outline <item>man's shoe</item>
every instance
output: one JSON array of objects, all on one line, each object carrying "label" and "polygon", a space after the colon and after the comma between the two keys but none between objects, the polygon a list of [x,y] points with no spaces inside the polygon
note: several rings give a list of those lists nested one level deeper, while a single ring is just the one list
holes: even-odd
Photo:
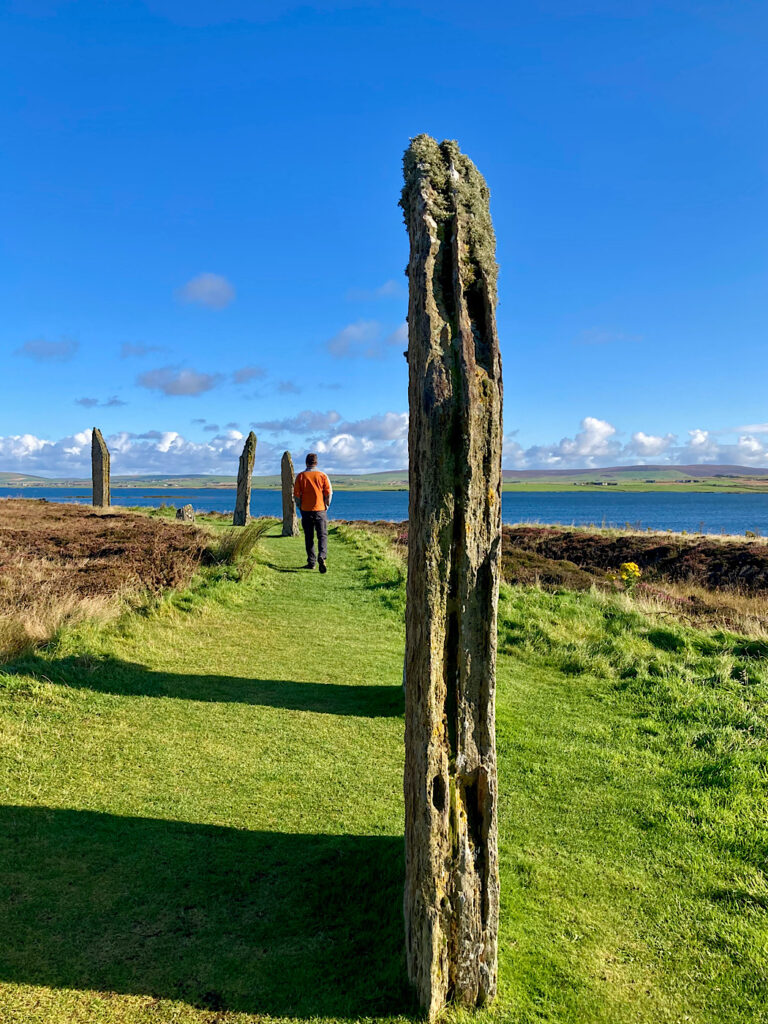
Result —
[{"label": "man's shoe", "polygon": [[326,563],[324,559],[320,558],[319,561],[319,571],[323,574],[327,572],[327,568]]},{"label": "man's shoe", "polygon": [[307,562],[302,568],[310,570],[314,570],[315,566],[313,563],[311,563]]}]

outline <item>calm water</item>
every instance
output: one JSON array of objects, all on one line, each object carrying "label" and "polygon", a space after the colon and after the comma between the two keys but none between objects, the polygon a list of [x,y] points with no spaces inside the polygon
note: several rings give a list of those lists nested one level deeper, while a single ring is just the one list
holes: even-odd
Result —
[{"label": "calm water", "polygon": [[[657,529],[741,533],[748,529],[768,534],[768,494],[652,493],[600,493],[504,492],[502,502],[503,522],[530,522],[576,524],[632,525]],[[194,489],[168,492],[150,488],[114,488],[111,494],[115,505],[156,506],[162,503],[177,507],[189,503],[198,511],[231,512],[234,506],[235,489]],[[408,493],[403,491],[336,491],[329,517],[356,520],[405,520],[408,514]],[[89,503],[91,489],[39,488],[0,488],[0,497],[43,497],[51,501]],[[255,516],[266,515],[282,517],[281,492],[272,490],[253,490],[251,512]]]}]

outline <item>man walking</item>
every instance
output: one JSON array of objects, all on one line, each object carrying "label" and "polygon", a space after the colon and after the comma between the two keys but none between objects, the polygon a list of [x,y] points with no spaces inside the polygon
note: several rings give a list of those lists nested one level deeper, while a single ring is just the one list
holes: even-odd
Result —
[{"label": "man walking", "polygon": [[327,570],[326,562],[327,556],[327,510],[332,500],[332,489],[328,476],[317,469],[318,455],[310,452],[306,457],[306,469],[295,477],[294,496],[300,509],[307,556],[306,568],[314,569],[316,560],[314,542],[316,532],[318,540],[318,557],[319,571],[324,574]]}]

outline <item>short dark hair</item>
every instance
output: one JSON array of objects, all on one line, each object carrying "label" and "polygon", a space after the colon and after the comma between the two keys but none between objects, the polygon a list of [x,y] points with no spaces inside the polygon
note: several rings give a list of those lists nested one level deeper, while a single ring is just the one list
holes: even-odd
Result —
[{"label": "short dark hair", "polygon": [[316,453],[308,453],[306,457],[306,463],[307,467],[317,465],[318,461],[318,457]]}]

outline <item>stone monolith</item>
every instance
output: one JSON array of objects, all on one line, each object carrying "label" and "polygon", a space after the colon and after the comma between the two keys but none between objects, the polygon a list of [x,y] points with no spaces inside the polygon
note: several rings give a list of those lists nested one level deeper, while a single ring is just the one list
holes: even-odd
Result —
[{"label": "stone monolith", "polygon": [[251,485],[257,440],[256,435],[251,431],[246,440],[239,462],[236,500],[233,521],[233,525],[242,526],[247,523],[250,512]]},{"label": "stone monolith", "polygon": [[178,508],[176,514],[176,519],[184,522],[195,523],[195,514],[194,507],[190,504],[186,504]]},{"label": "stone monolith", "polygon": [[289,451],[284,451],[281,462],[282,498],[283,517],[282,536],[297,536],[299,532],[299,527],[295,501],[293,493],[294,485],[294,469],[291,455]]},{"label": "stone monolith", "polygon": [[110,482],[110,454],[102,435],[99,429],[94,427],[92,433],[92,504],[96,507],[109,507],[111,503]]},{"label": "stone monolith", "polygon": [[495,319],[497,266],[487,184],[474,165],[451,140],[440,144],[423,134],[413,140],[403,159],[405,183],[401,201],[410,238],[408,323],[410,496],[406,631],[405,813],[406,879],[404,903],[408,973],[428,1014],[433,1017],[448,1000],[467,1006],[482,1005],[496,994],[499,896],[497,833],[497,777],[495,743],[495,675],[501,514],[502,378]]}]

